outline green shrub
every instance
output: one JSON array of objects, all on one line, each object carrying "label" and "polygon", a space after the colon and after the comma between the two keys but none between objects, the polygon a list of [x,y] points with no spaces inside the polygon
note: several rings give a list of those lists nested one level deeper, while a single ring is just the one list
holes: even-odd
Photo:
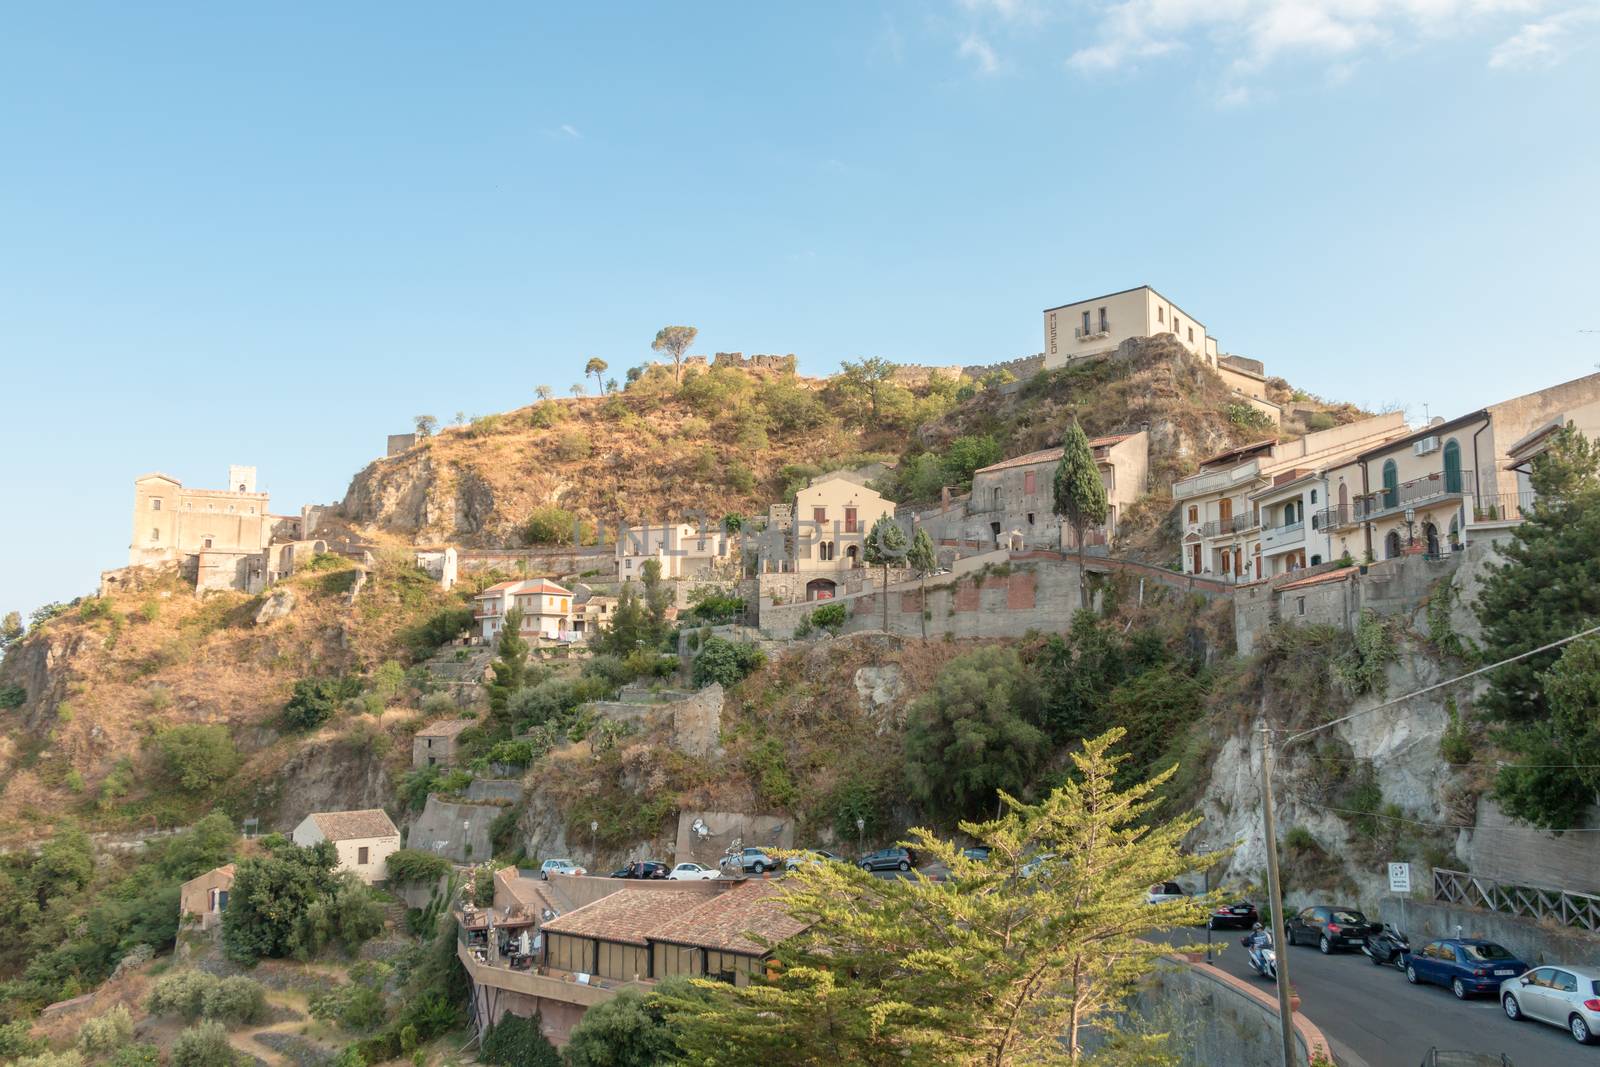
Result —
[{"label": "green shrub", "polygon": [[347,1030],[361,1032],[374,1030],[384,1022],[386,1014],[384,1001],[380,991],[364,983],[350,982],[314,996],[310,1001],[309,1010],[313,1017],[336,1024]]},{"label": "green shrub", "polygon": [[231,1067],[242,1062],[242,1057],[231,1047],[225,1027],[214,1021],[207,1021],[181,1032],[173,1041],[168,1058],[169,1067]]},{"label": "green shrub", "polygon": [[[486,758],[491,763],[525,767],[533,763],[536,757],[534,747],[531,742],[525,739],[515,739],[497,743],[488,752]],[[392,873],[392,857],[390,861]]]},{"label": "green shrub", "polygon": [[1284,834],[1283,847],[1290,851],[1310,851],[1320,847],[1311,832],[1305,826],[1293,826]]},{"label": "green shrub", "polygon": [[161,755],[167,776],[183,790],[194,793],[203,791],[232,775],[241,762],[226,728],[219,725],[183,724],[160,732],[156,739],[156,746]]},{"label": "green shrub", "polygon": [[44,1042],[31,1036],[31,1019],[18,1019],[0,1026],[0,1057],[16,1057],[29,1055],[43,1048]]},{"label": "green shrub", "polygon": [[814,610],[809,617],[812,627],[825,630],[835,635],[839,633],[846,621],[848,616],[847,608],[843,603],[831,602]]},{"label": "green shrub", "polygon": [[490,863],[477,868],[474,875],[473,890],[473,901],[480,907],[489,907],[493,905],[494,897],[494,869]]},{"label": "green shrub", "polygon": [[561,1056],[543,1035],[539,1015],[526,1018],[507,1013],[482,1041],[479,1057],[481,1062],[509,1067],[561,1067]]},{"label": "green shrub", "polygon": [[553,505],[546,505],[534,509],[521,530],[523,539],[528,545],[562,544],[572,544],[578,520],[572,511]]},{"label": "green shrub", "polygon": [[445,858],[436,854],[418,849],[402,848],[387,856],[386,865],[389,882],[398,885],[407,885],[433,882],[450,871],[451,863]]},{"label": "green shrub", "polygon": [[290,729],[308,731],[316,728],[331,718],[338,706],[340,691],[339,683],[330,679],[304,678],[296,681],[291,697],[284,707],[282,717],[284,725]]},{"label": "green shrub", "polygon": [[27,691],[20,685],[11,684],[0,687],[0,710],[11,710],[22,706],[28,699]]},{"label": "green shrub", "polygon": [[692,675],[693,682],[698,688],[717,682],[726,688],[736,684],[765,663],[765,653],[753,643],[734,643],[718,637],[712,637],[705,641],[693,664]]},{"label": "green shrub", "polygon": [[105,1067],[160,1067],[160,1049],[152,1044],[126,1044],[115,1050],[109,1059],[105,1061]]},{"label": "green shrub", "polygon": [[11,1067],[84,1067],[84,1061],[82,1056],[76,1049],[58,1052],[46,1051],[16,1059]]},{"label": "green shrub", "polygon": [[200,1013],[204,1018],[237,1025],[249,1024],[260,1020],[266,1009],[265,988],[258,982],[245,976],[230,976],[216,981],[203,990]]},{"label": "green shrub", "polygon": [[194,1019],[200,1016],[206,991],[216,981],[212,976],[197,970],[182,970],[168,973],[159,978],[151,989],[146,1002],[146,1009],[150,1014]]},{"label": "green shrub", "polygon": [[582,429],[574,429],[560,435],[555,450],[558,457],[565,461],[573,461],[589,457],[592,452],[592,444],[587,434]]}]

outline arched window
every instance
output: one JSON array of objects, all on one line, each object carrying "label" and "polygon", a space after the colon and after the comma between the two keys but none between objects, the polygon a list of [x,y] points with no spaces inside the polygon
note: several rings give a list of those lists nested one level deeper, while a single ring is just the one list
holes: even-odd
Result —
[{"label": "arched window", "polygon": [[1460,456],[1460,447],[1458,441],[1452,438],[1445,445],[1443,451],[1443,462],[1445,482],[1446,493],[1458,493],[1462,491],[1462,474]]},{"label": "arched window", "polygon": [[1440,543],[1436,524],[1426,521],[1423,525],[1423,536],[1426,546],[1426,552],[1431,557],[1437,557],[1441,555]]},{"label": "arched window", "polygon": [[1394,460],[1385,460],[1382,470],[1383,489],[1382,508],[1391,509],[1399,506],[1399,495],[1397,466]]},{"label": "arched window", "polygon": [[1402,553],[1402,543],[1399,531],[1391,530],[1385,538],[1385,559],[1398,558]]}]

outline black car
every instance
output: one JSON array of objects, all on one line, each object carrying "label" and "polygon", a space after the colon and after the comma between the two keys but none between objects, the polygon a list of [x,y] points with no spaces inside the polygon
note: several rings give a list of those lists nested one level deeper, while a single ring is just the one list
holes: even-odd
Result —
[{"label": "black car", "polygon": [[666,879],[671,869],[664,863],[653,861],[636,861],[612,873],[611,877],[616,878],[643,879]]},{"label": "black car", "polygon": [[1378,932],[1382,925],[1371,922],[1358,910],[1334,906],[1315,906],[1304,909],[1285,923],[1285,935],[1290,945],[1304,944],[1316,946],[1324,954],[1343,949],[1361,949],[1369,937]]},{"label": "black car", "polygon": [[911,850],[901,847],[893,847],[878,850],[864,854],[857,863],[861,868],[868,871],[891,870],[910,871],[916,864],[916,856]]},{"label": "black car", "polygon": [[1222,904],[1214,908],[1208,917],[1206,924],[1209,929],[1250,929],[1261,920],[1255,905],[1247,901],[1236,901]]}]

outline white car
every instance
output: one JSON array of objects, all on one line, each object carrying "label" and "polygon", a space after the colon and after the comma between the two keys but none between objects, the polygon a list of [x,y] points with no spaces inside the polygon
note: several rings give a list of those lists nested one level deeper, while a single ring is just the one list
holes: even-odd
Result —
[{"label": "white car", "polygon": [[552,858],[544,861],[540,868],[540,878],[546,881],[551,873],[575,875],[586,875],[586,870],[569,858]]},{"label": "white car", "polygon": [[714,880],[720,876],[720,870],[706,867],[700,864],[691,862],[677,864],[668,874],[666,879],[683,881],[700,880]]},{"label": "white car", "polygon": [[1156,904],[1188,899],[1189,895],[1178,883],[1169,881],[1152,885],[1146,893],[1145,900],[1146,904]]}]

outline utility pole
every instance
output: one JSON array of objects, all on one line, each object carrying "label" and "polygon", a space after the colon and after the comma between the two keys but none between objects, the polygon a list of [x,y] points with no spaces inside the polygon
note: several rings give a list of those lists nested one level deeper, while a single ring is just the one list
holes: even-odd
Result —
[{"label": "utility pole", "polygon": [[1283,898],[1281,889],[1272,781],[1273,733],[1264,721],[1260,729],[1261,743],[1262,797],[1273,943],[1276,959],[1278,1008],[1282,1041],[1283,1067],[1295,1067],[1294,1043],[1283,911]]}]

